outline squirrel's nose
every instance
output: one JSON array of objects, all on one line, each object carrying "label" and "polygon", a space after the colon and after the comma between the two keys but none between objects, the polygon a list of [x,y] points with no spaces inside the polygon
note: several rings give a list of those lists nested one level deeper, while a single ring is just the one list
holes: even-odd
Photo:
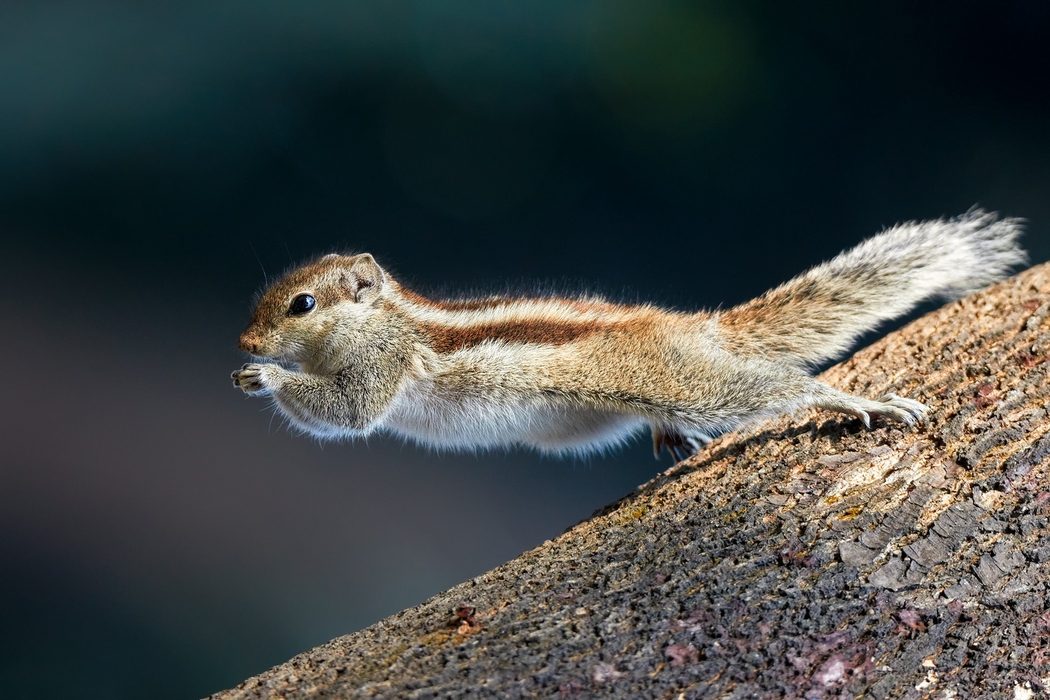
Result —
[{"label": "squirrel's nose", "polygon": [[255,338],[247,334],[245,334],[240,337],[238,346],[241,351],[247,352],[253,354],[258,354],[259,344]]}]

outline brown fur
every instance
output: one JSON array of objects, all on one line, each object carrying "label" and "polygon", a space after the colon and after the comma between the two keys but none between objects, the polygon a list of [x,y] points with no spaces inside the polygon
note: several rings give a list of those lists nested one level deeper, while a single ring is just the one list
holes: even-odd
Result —
[{"label": "brown fur", "polygon": [[618,324],[591,322],[577,322],[573,323],[541,320],[520,320],[461,327],[422,323],[420,327],[433,350],[440,354],[446,354],[474,346],[486,341],[501,341],[510,343],[560,345],[578,340],[596,332],[613,328]]}]

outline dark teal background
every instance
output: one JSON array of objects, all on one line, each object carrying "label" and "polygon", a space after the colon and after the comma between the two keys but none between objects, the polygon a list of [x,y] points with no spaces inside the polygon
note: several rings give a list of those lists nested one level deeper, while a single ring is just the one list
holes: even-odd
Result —
[{"label": "dark teal background", "polygon": [[8,2],[0,6],[0,670],[4,698],[186,698],[218,691],[329,638],[358,629],[537,546],[670,465],[654,463],[643,440],[616,455],[561,462],[523,452],[445,456],[377,437],[366,444],[324,444],[288,434],[261,401],[244,399],[228,375],[244,361],[235,343],[263,279],[306,257],[335,250],[367,251],[421,292],[563,287],[692,308],[737,304],[896,221],[959,214],[975,203],[1031,220],[1025,242],[1036,262],[1050,258],[1050,9],[1046,2],[711,3],[635,2],[184,2]]}]

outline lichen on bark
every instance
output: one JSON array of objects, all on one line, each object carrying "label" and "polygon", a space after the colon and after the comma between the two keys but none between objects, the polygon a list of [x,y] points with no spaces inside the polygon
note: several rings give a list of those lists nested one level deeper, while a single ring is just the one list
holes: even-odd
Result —
[{"label": "lichen on bark", "polygon": [[1050,479],[1050,423],[1045,405],[1050,389],[1050,266],[1043,265],[919,319],[823,374],[826,382],[869,397],[892,392],[922,400],[931,410],[928,422],[914,430],[880,422],[869,432],[856,420],[819,412],[798,413],[724,436],[703,451],[561,535],[500,567],[367,628],[309,651],[213,698],[381,697],[385,698],[514,697],[642,698],[789,697],[803,698],[1046,697],[1050,692]]}]

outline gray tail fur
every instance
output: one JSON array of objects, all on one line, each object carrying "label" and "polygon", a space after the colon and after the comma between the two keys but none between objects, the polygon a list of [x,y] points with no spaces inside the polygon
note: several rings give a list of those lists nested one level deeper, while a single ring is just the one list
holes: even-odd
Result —
[{"label": "gray tail fur", "polygon": [[812,365],[838,356],[850,348],[856,338],[883,322],[905,314],[921,302],[935,298],[957,299],[1006,277],[1014,267],[1027,262],[1026,252],[1017,243],[1024,221],[974,209],[959,217],[922,222],[908,222],[891,228],[753,300],[722,313],[718,320],[725,340],[737,350]]}]

